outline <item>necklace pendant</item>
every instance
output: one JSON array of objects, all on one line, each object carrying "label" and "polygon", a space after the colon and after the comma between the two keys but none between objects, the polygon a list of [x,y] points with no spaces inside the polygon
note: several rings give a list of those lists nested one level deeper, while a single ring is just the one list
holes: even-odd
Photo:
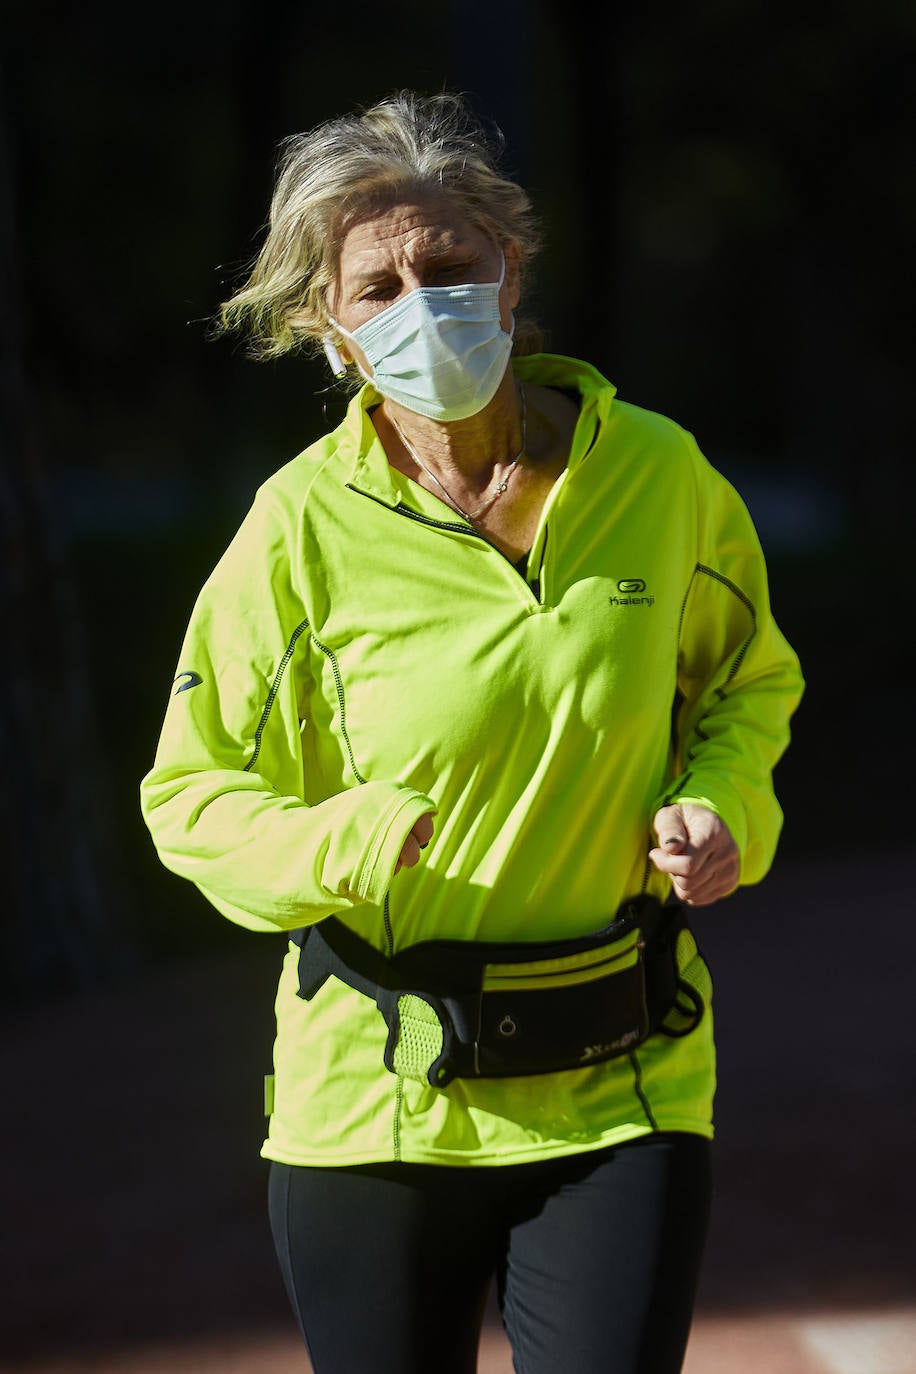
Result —
[{"label": "necklace pendant", "polygon": [[437,475],[426,466],[406,437],[394,416],[389,416],[390,421],[397,433],[406,451],[418,466],[441,492],[450,506],[468,522],[473,522],[486,513],[497,499],[508,490],[509,480],[512,474],[526,450],[527,436],[527,404],[524,384],[518,383],[521,406],[522,446],[507,469],[504,478],[496,487],[492,494],[476,510],[468,512],[457,502]]}]

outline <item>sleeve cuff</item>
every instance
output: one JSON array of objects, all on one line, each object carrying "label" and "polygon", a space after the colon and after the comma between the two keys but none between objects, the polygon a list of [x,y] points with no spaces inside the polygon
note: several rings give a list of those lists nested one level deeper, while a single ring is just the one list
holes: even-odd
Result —
[{"label": "sleeve cuff", "polygon": [[356,894],[365,901],[377,905],[382,903],[390,886],[402,848],[412,828],[423,814],[436,814],[436,805],[428,796],[410,789],[403,789],[395,797],[379,821],[367,847],[363,858],[353,878],[353,887]]}]

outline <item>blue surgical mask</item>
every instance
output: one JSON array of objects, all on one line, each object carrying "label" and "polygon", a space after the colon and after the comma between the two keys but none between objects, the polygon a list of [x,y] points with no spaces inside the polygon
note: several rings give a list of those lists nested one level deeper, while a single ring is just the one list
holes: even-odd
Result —
[{"label": "blue surgical mask", "polygon": [[439,421],[461,420],[481,411],[492,398],[504,376],[512,349],[512,334],[501,329],[499,295],[505,272],[505,256],[498,282],[415,289],[351,333],[331,319],[338,331],[358,345],[372,368],[372,376],[363,373],[379,393],[411,411]]}]

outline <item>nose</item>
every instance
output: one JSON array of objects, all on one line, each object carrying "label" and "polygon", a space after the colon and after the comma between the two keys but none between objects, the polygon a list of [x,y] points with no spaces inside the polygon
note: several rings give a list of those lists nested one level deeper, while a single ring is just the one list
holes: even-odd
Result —
[{"label": "nose", "polygon": [[427,285],[422,268],[410,265],[403,268],[401,274],[401,289],[398,295],[399,299],[415,290],[420,289]]}]

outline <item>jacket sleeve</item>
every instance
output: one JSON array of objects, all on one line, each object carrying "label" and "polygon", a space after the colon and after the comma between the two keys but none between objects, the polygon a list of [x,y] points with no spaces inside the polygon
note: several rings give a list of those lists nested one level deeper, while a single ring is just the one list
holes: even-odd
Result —
[{"label": "jacket sleeve", "polygon": [[764,555],[746,506],[730,484],[703,457],[688,435],[696,475],[698,556],[684,601],[679,639],[678,674],[679,705],[676,714],[676,779],[659,800],[659,806],[692,800],[710,808],[724,820],[739,847],[742,885],[760,882],[772,864],[782,824],[782,812],[774,792],[772,774],[789,741],[789,723],[805,689],[798,659],[778,628],[771,613]]},{"label": "jacket sleeve", "polygon": [[435,809],[431,799],[393,780],[359,782],[313,805],[307,804],[301,738],[310,628],[303,602],[292,586],[291,555],[297,545],[276,502],[262,490],[244,524],[198,597],[183,645],[153,766],[140,784],[141,810],[163,864],[194,883],[223,916],[254,930],[292,929],[367,903],[382,903],[406,837],[420,816]]}]

